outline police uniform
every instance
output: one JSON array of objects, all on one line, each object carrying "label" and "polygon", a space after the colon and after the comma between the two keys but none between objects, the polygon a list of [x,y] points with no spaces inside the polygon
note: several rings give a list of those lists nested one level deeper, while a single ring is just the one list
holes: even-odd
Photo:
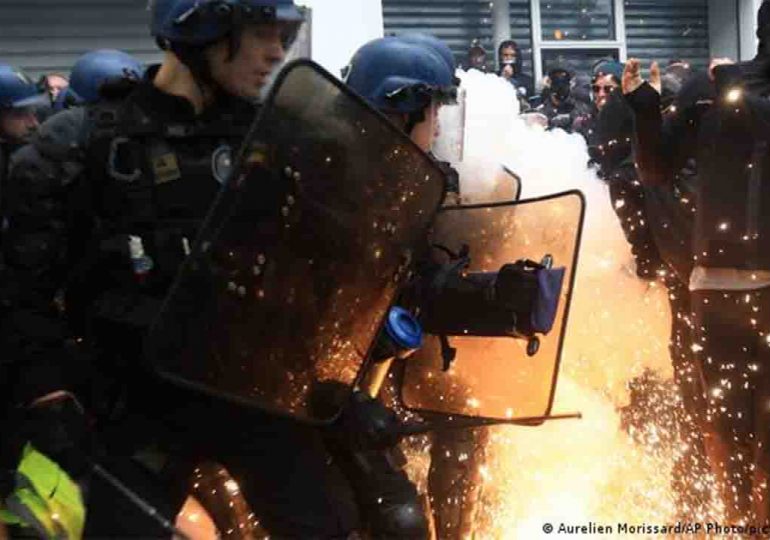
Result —
[{"label": "police uniform", "polygon": [[[62,388],[72,389],[96,416],[96,427],[108,468],[172,516],[184,500],[193,467],[204,457],[221,462],[235,478],[259,520],[276,537],[343,537],[357,528],[357,514],[348,485],[328,457],[318,433],[314,429],[246,410],[158,381],[142,362],[142,337],[160,305],[231,165],[256,108],[244,100],[223,96],[199,116],[187,100],[164,93],[151,83],[155,69],[124,98],[61,113],[46,121],[32,141],[12,159],[9,194],[10,224],[5,249],[8,263],[2,293],[7,312],[2,322],[3,372],[5,406],[22,403]],[[87,535],[157,535],[163,532],[108,487],[95,480],[89,489]]]}]

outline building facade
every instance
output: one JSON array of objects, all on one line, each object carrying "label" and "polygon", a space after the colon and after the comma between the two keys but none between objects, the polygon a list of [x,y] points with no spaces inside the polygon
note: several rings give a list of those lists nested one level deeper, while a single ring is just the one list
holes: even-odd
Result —
[{"label": "building facade", "polygon": [[497,44],[506,33],[499,31],[501,14],[504,19],[503,28],[519,45],[524,55],[524,69],[538,80],[551,68],[558,65],[578,70],[587,70],[598,59],[610,56],[622,61],[630,57],[640,58],[646,66],[651,61],[683,60],[698,68],[706,67],[711,57],[720,55],[742,60],[753,56],[756,46],[754,34],[756,13],[762,0],[383,0],[385,34],[420,31],[432,33],[448,41],[460,63],[465,62],[467,51],[472,41],[477,41],[488,51],[493,63]]},{"label": "building facade", "polygon": [[1,0],[0,5],[0,62],[11,64],[24,68],[30,75],[37,76],[44,73],[60,72],[67,73],[74,62],[84,52],[100,48],[116,48],[129,53],[148,63],[157,61],[160,57],[157,47],[148,35],[148,0]]},{"label": "building facade", "polygon": [[[577,70],[587,69],[596,59],[609,56],[624,60],[632,55],[646,61],[680,59],[699,67],[705,66],[711,56],[750,59],[755,49],[754,22],[759,0],[299,0],[313,8],[313,50],[320,55],[331,46],[329,67],[336,75],[345,55],[350,55],[356,44],[340,43],[341,36],[374,36],[373,24],[388,34],[416,31],[432,33],[448,42],[460,62],[464,62],[471,42],[477,40],[489,52],[492,65],[497,42],[508,35],[518,42],[523,52],[525,70],[538,78],[551,67],[562,64]],[[33,75],[55,72],[67,72],[74,61],[83,52],[98,48],[120,48],[148,63],[157,61],[161,56],[147,32],[147,0],[3,0],[0,4],[0,61],[23,67]],[[340,26],[350,25],[351,31],[339,32]],[[323,23],[327,18],[330,30],[325,32]],[[367,29],[357,34],[354,30],[359,27]]]},{"label": "building facade", "polygon": [[[539,80],[546,71],[558,65],[576,70],[588,70],[596,60],[609,56],[622,61],[631,56],[647,60],[681,59],[701,68],[707,63],[709,56],[709,33],[708,0],[510,0],[508,10],[510,17],[510,35],[519,45],[524,55],[524,69]],[[493,57],[496,45],[493,33],[494,4],[488,0],[383,0],[385,32],[396,34],[409,31],[429,31],[447,40],[461,63],[472,40],[477,40]]]}]

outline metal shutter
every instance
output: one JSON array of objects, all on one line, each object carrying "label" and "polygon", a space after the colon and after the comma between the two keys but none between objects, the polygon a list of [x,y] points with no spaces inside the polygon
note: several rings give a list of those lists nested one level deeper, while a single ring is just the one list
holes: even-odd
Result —
[{"label": "metal shutter", "polygon": [[[386,35],[396,35],[406,32],[423,32],[432,34],[444,40],[452,49],[458,62],[464,63],[471,41],[477,38],[488,52],[488,59],[492,62],[497,44],[492,44],[492,14],[489,0],[383,0],[384,27]],[[523,54],[524,70],[528,73],[532,74],[531,38],[529,0],[512,0],[510,4],[511,10],[511,29],[512,39],[516,40]]]},{"label": "metal shutter", "polygon": [[675,0],[667,2],[662,0],[625,0],[625,16],[628,56],[642,59],[644,67],[652,60],[657,60],[664,65],[670,59],[683,59],[697,68],[705,68],[709,58],[708,9],[707,0]]},{"label": "metal shutter", "polygon": [[0,34],[0,62],[11,64],[23,68],[32,76],[53,72],[68,72],[75,60],[83,53],[98,48],[116,48],[134,55],[146,63],[156,62],[161,58],[158,50],[149,34],[148,23],[147,0],[0,0],[0,20],[2,27]]}]

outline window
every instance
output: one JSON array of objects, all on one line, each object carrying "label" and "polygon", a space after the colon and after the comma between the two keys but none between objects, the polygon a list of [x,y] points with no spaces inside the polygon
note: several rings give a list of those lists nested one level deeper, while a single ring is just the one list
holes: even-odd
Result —
[{"label": "window", "polygon": [[595,62],[602,58],[611,57],[622,61],[626,59],[624,12],[623,0],[531,0],[534,73],[537,82],[541,81],[544,73],[555,67],[562,67],[575,71],[588,72]]},{"label": "window", "polygon": [[540,6],[540,15],[541,37],[542,41],[580,41],[615,40],[614,8],[612,0],[539,0]]}]

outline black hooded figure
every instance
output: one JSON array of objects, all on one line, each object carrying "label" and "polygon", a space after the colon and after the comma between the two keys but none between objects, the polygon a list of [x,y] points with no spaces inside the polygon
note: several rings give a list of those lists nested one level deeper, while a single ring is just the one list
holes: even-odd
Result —
[{"label": "black hooded figure", "polygon": [[497,74],[510,82],[519,91],[524,90],[524,97],[529,97],[533,95],[534,90],[532,78],[523,71],[523,58],[519,47],[516,41],[512,40],[506,40],[501,42],[498,48],[498,70]]},{"label": "black hooded figure", "polygon": [[655,280],[662,265],[645,216],[644,207],[644,194],[638,179],[632,156],[633,114],[620,92],[613,92],[608,98],[606,103],[596,116],[593,128],[588,136],[590,153],[593,162],[599,166],[599,175],[608,185],[613,207],[618,217],[627,240],[630,244],[635,258],[637,275],[642,279]]},{"label": "black hooded figure", "polygon": [[[684,517],[690,509],[701,507],[709,497],[698,484],[688,480],[708,473],[702,440],[698,435],[697,425],[691,420],[702,408],[698,406],[702,387],[695,383],[690,322],[690,297],[686,281],[682,281],[673,268],[686,266],[689,260],[682,260],[683,244],[689,245],[689,236],[692,230],[692,210],[674,196],[674,190],[645,187],[640,181],[633,157],[634,114],[619,89],[610,95],[596,117],[589,138],[589,148],[593,162],[599,166],[599,174],[608,184],[612,205],[635,257],[637,275],[642,279],[661,282],[666,287],[672,317],[669,344],[669,352],[674,369],[674,377],[683,398],[684,409],[676,414],[683,427],[679,432],[697,435],[685,439],[687,451],[676,457],[671,483],[678,496],[677,505]],[[689,176],[678,177],[678,184],[684,184]]]},{"label": "black hooded figure", "polygon": [[589,127],[592,114],[591,106],[575,99],[571,94],[572,88],[572,73],[563,68],[554,68],[548,72],[548,86],[543,89],[543,103],[536,110],[548,118],[550,129],[560,128],[570,133],[579,133],[584,136]]},{"label": "black hooded figure", "polygon": [[717,67],[710,73],[695,74],[685,81],[672,104],[661,113],[662,97],[649,83],[631,84],[624,90],[635,117],[635,158],[645,192],[646,207],[659,250],[689,296],[691,312],[684,315],[690,320],[694,371],[679,376],[697,380],[701,388],[684,397],[700,424],[709,465],[718,480],[728,521],[770,524],[770,379],[766,371],[770,368],[770,249],[767,238],[770,233],[770,140],[770,108],[766,99],[770,94],[770,2],[764,1],[758,13],[758,50],[754,60]]}]

